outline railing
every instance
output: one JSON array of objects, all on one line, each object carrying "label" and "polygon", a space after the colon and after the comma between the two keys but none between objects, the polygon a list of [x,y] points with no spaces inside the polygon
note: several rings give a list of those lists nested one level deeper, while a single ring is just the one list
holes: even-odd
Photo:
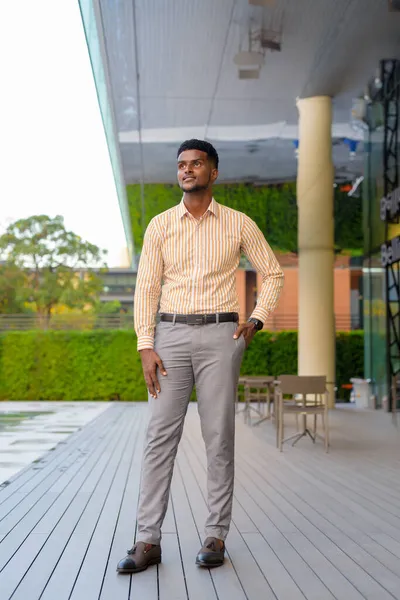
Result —
[{"label": "railing", "polygon": [[[63,315],[54,315],[49,319],[30,314],[10,315],[0,315],[0,331],[47,330],[76,330],[113,329],[133,329],[133,315],[130,313],[120,313],[122,314],[98,315],[73,315],[69,314]],[[294,330],[298,330],[298,315],[277,314],[271,316],[265,324],[265,328],[271,331]],[[358,315],[335,315],[336,327],[337,331],[346,331],[360,328],[360,320]]]},{"label": "railing", "polygon": [[122,313],[121,314],[99,315],[54,315],[49,319],[34,315],[0,315],[0,331],[45,330],[82,330],[105,329],[133,329],[133,314]]},{"label": "railing", "polygon": [[[272,331],[291,330],[298,330],[298,315],[281,315],[273,315],[266,321],[265,328]],[[359,315],[335,315],[335,323],[337,331],[346,331],[360,329],[361,327],[361,323]]]}]

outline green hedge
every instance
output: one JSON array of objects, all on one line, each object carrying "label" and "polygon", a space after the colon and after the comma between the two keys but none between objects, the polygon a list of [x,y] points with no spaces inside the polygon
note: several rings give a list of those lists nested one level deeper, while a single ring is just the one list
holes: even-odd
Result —
[{"label": "green hedge", "polygon": [[[11,332],[0,336],[0,400],[108,400],[113,399],[141,401],[147,398],[141,367],[140,358],[136,350],[136,337],[132,331],[56,332]],[[255,375],[262,374],[275,375],[297,372],[297,332],[260,332],[256,337],[243,358],[242,375]],[[363,376],[363,332],[337,334],[337,385],[348,383],[351,376]]]},{"label": "green hedge", "polygon": [[[298,219],[296,195],[296,187],[293,182],[279,186],[257,186],[241,184],[219,185],[215,186],[215,197],[218,202],[245,213],[255,221],[263,232],[273,249],[280,252],[297,252],[297,223]],[[335,242],[337,249],[348,254],[358,255],[362,254],[363,242],[362,217],[362,203],[360,198],[350,198],[336,187],[334,196],[335,226]],[[172,207],[180,202],[182,193],[178,185],[148,184],[144,186],[145,198],[145,220],[146,226],[154,216]],[[127,193],[133,233],[137,253],[141,249],[143,237],[141,214],[140,185],[127,185]]]}]

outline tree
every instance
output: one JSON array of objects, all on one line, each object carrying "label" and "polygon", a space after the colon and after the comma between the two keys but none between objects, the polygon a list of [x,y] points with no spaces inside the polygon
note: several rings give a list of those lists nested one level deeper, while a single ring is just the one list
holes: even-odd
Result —
[{"label": "tree", "polygon": [[0,265],[0,314],[16,314],[25,312],[29,312],[25,307],[25,299],[26,295],[24,291],[25,275],[16,265],[5,263]]},{"label": "tree", "polygon": [[[77,235],[70,231],[66,230],[63,219],[60,215],[52,219],[44,215],[39,215],[19,220],[9,226],[6,231],[0,238],[0,255],[5,261],[6,272],[13,273],[13,284],[16,296],[20,301],[33,303],[40,316],[49,318],[55,306],[63,304],[69,307],[82,308],[95,304],[102,287],[102,279],[94,273],[93,268],[105,267],[104,260],[105,253],[96,246],[84,241]],[[10,281],[3,277],[0,281],[0,296],[9,294]]]},{"label": "tree", "polygon": [[122,311],[122,307],[120,301],[116,300],[112,301],[99,302],[93,306],[94,313],[101,315],[120,314]]}]

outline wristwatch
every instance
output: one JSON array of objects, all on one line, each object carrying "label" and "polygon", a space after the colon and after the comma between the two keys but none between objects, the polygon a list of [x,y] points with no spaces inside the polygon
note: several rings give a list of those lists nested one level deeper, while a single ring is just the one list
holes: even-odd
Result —
[{"label": "wristwatch", "polygon": [[257,331],[259,331],[263,329],[264,325],[265,324],[261,321],[255,318],[250,318],[249,317],[248,322],[253,323],[256,330]]}]

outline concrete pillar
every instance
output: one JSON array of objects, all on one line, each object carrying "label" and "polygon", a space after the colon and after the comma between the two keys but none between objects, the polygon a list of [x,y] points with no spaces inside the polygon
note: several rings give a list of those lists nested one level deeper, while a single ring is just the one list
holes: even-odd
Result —
[{"label": "concrete pillar", "polygon": [[314,97],[298,100],[299,120],[299,146],[297,183],[298,223],[299,279],[299,327],[298,360],[299,375],[325,375],[327,379],[331,406],[334,407],[335,362],[334,276],[334,227],[332,142],[331,138],[332,116],[331,97]]}]

